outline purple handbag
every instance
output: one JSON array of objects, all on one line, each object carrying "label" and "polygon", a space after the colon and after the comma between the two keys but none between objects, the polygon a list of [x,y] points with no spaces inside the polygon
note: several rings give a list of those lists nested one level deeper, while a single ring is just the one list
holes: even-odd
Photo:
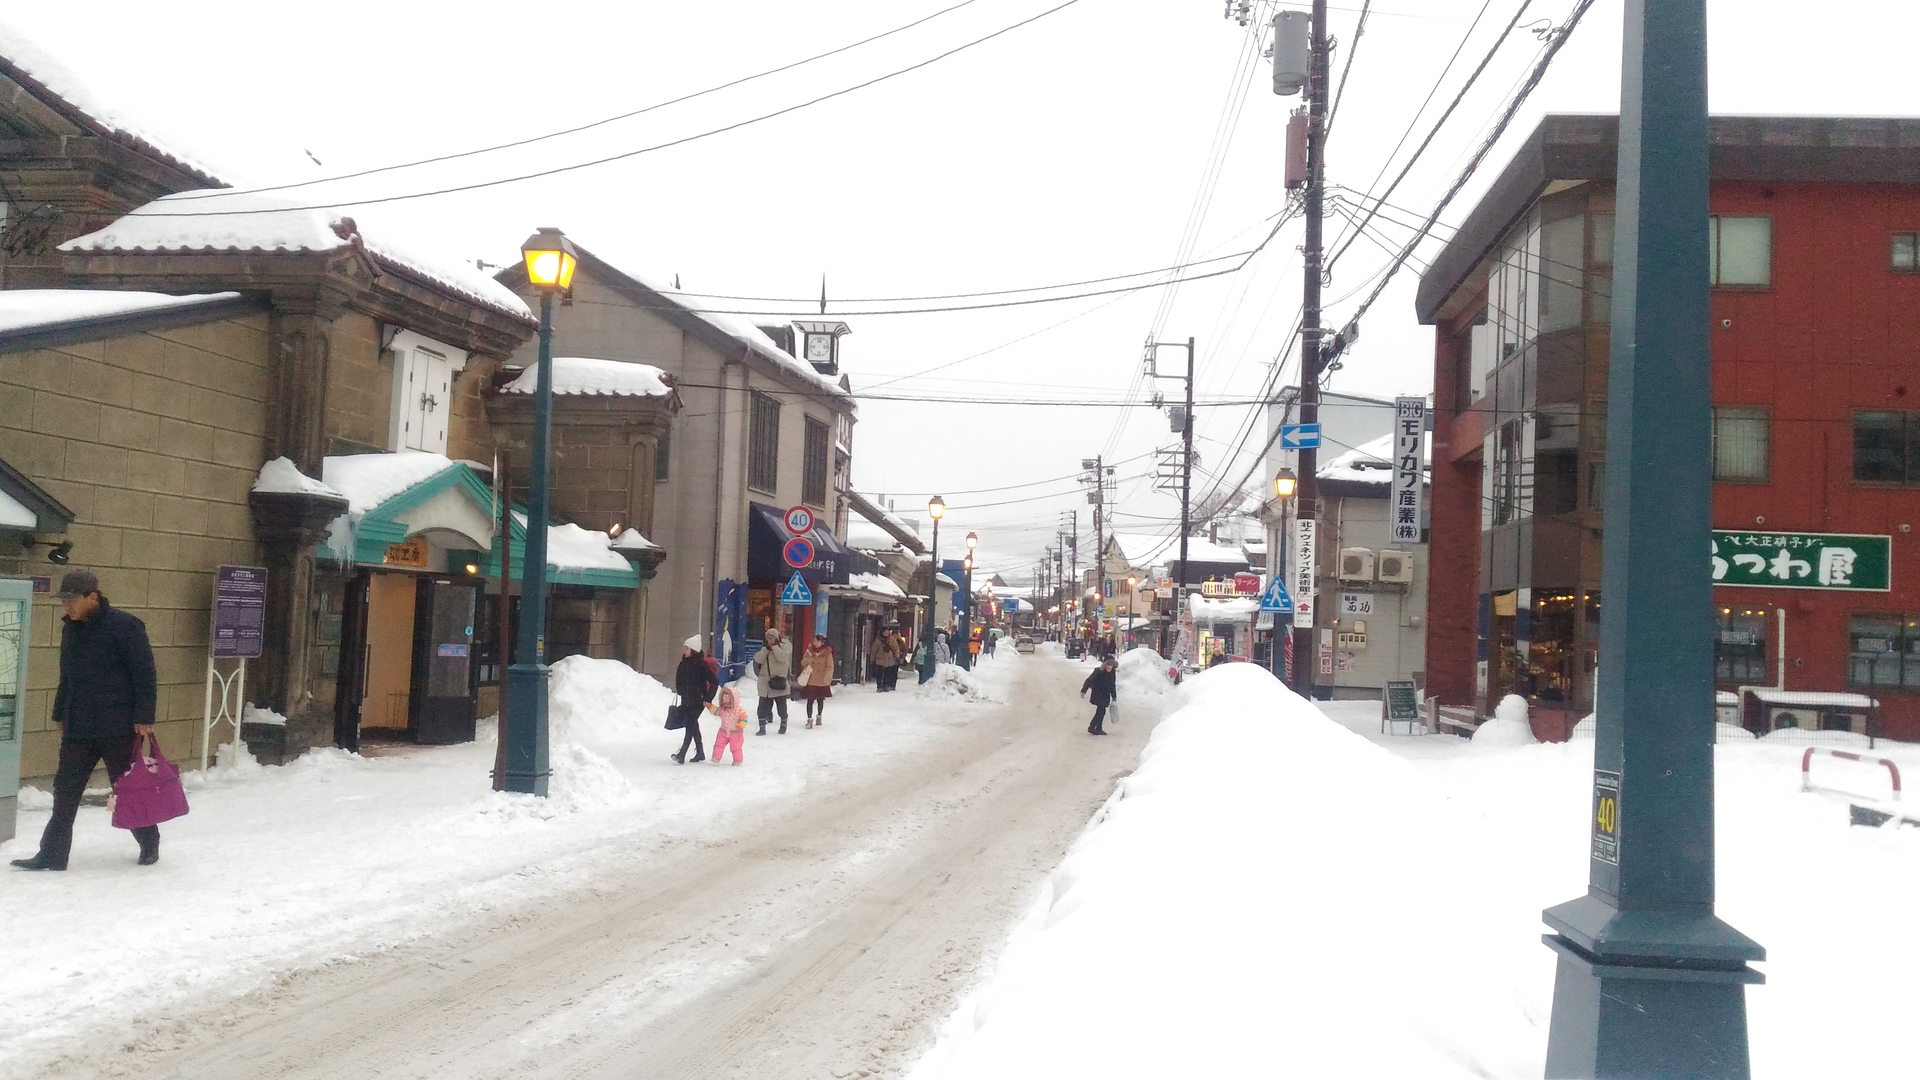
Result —
[{"label": "purple handbag", "polygon": [[[152,826],[187,814],[189,810],[178,767],[165,758],[153,736],[136,736],[133,762],[128,771],[113,784],[112,825],[117,828],[132,829]],[[151,756],[143,755],[140,748],[144,739]]]}]

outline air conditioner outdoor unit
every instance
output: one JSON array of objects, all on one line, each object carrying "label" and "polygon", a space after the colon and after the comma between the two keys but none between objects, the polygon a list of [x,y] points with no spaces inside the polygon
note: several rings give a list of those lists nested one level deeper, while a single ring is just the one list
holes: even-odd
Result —
[{"label": "air conditioner outdoor unit", "polygon": [[1378,580],[1387,583],[1411,584],[1414,577],[1413,555],[1406,552],[1382,549],[1379,553],[1378,566]]},{"label": "air conditioner outdoor unit", "polygon": [[1344,548],[1340,552],[1337,576],[1340,580],[1359,581],[1369,581],[1374,579],[1375,555],[1371,549],[1361,548]]},{"label": "air conditioner outdoor unit", "polygon": [[1768,708],[1768,731],[1786,728],[1851,731],[1857,734],[1865,734],[1867,730],[1867,713],[1810,706],[1776,706]]}]

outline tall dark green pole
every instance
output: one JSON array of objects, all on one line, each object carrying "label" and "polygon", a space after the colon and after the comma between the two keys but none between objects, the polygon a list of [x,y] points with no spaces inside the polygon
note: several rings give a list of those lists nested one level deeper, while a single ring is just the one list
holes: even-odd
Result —
[{"label": "tall dark green pole", "polygon": [[548,668],[544,661],[550,436],[552,405],[552,290],[541,290],[537,367],[528,510],[524,545],[519,633],[512,664],[506,672],[507,740],[505,759],[505,790],[546,796],[548,792]]},{"label": "tall dark green pole", "polygon": [[936,664],[933,647],[937,626],[937,583],[940,572],[938,558],[938,534],[940,517],[935,516],[933,520],[932,537],[929,554],[930,568],[928,606],[924,632],[922,636],[922,660],[919,671],[919,682],[923,684],[931,680],[935,674]]},{"label": "tall dark green pole", "polygon": [[1765,951],[1714,915],[1714,786],[1711,580],[1707,563],[1711,505],[1709,331],[1707,46],[1705,0],[1625,0],[1609,401],[1596,756],[1589,825],[1590,883],[1588,895],[1545,911],[1546,943],[1559,955],[1547,1056],[1548,1078],[1747,1078],[1750,1072],[1744,987],[1763,978],[1747,965]]}]

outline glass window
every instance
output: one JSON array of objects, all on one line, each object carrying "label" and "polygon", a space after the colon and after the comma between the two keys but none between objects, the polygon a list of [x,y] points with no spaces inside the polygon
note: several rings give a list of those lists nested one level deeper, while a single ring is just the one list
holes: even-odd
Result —
[{"label": "glass window", "polygon": [[1742,609],[1722,608],[1715,637],[1715,677],[1717,682],[1735,685],[1756,685],[1767,681],[1766,651],[1767,613],[1766,609]]},{"label": "glass window", "polygon": [[811,417],[805,417],[804,424],[802,498],[804,502],[818,506],[824,506],[827,492],[827,468],[829,429],[826,424]]},{"label": "glass window", "polygon": [[1592,249],[1589,261],[1590,265],[1610,266],[1614,263],[1615,231],[1615,215],[1611,213],[1592,214]]},{"label": "glass window", "polygon": [[1716,286],[1770,286],[1771,248],[1771,219],[1766,217],[1722,216],[1716,215],[1709,218],[1711,283]]},{"label": "glass window", "polygon": [[670,432],[663,432],[659,437],[655,450],[654,463],[654,478],[656,482],[662,482],[668,480],[670,475],[671,436]]},{"label": "glass window", "polygon": [[1574,216],[1549,223],[1542,228],[1540,256],[1540,331],[1545,332],[1572,328],[1581,325],[1584,278],[1582,262],[1585,222],[1584,216]]},{"label": "glass window", "polygon": [[1892,240],[1891,264],[1893,270],[1903,272],[1920,272],[1920,233],[1893,233]]},{"label": "glass window", "polygon": [[1713,479],[1721,481],[1766,481],[1769,475],[1769,410],[1761,408],[1714,407],[1713,412]]},{"label": "glass window", "polygon": [[780,403],[770,395],[755,391],[750,393],[749,414],[750,426],[748,464],[748,486],[769,494],[777,491]]},{"label": "glass window", "polygon": [[[1903,685],[1903,661],[1907,658],[1909,641],[1907,631],[1920,621],[1909,615],[1861,613],[1851,616],[1848,679],[1852,685],[1868,687],[1898,687]],[[1904,685],[1920,685],[1920,653],[1912,656],[1912,681]],[[1920,645],[1920,632],[1912,636],[1912,643]]]},{"label": "glass window", "polygon": [[1906,479],[1906,416],[1901,412],[1863,411],[1854,414],[1854,478],[1858,481],[1878,483],[1903,483]]}]

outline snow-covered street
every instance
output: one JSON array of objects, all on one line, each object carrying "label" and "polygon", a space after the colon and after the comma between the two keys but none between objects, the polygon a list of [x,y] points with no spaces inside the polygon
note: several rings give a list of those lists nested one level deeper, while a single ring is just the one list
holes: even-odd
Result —
[{"label": "snow-covered street", "polygon": [[[679,734],[659,730],[666,692],[616,666],[581,660],[555,683],[554,797],[545,803],[486,791],[492,741],[366,759],[322,751],[281,769],[246,769],[192,789],[194,813],[166,827],[163,862],[141,871],[99,808],[83,811],[72,868],[64,875],[11,875],[0,890],[0,913],[17,935],[0,986],[15,1005],[0,1041],[0,1076],[279,1076],[712,1075],[734,1065],[755,1076],[848,1075],[910,1064],[1065,849],[1139,753],[1149,722],[1128,716],[1108,740],[1085,736],[1086,708],[1074,695],[1083,666],[1006,651],[955,682],[985,695],[920,694],[908,677],[894,696],[839,687],[824,728],[807,731],[797,702],[787,736],[747,737],[745,766],[672,765]],[[25,815],[23,835],[37,833],[42,813]]]},{"label": "snow-covered street", "polygon": [[[1555,745],[1380,734],[1377,701],[1306,703],[1248,664],[1232,664],[1188,679],[1122,790],[1052,875],[987,980],[952,1017],[913,1080],[1090,1076],[1540,1077],[1555,968],[1541,940],[1540,910],[1584,893],[1592,740]],[[1889,1076],[1911,1073],[1902,994],[1882,992],[1920,962],[1920,930],[1901,908],[1920,888],[1920,829],[1850,827],[1844,791],[1800,791],[1801,745],[1724,741],[1717,750],[1719,913],[1767,947],[1766,985],[1749,990],[1754,1077]],[[1830,758],[1815,763],[1819,785],[1886,799],[1886,771]],[[1871,753],[1920,769],[1920,747],[1883,741]]]}]

